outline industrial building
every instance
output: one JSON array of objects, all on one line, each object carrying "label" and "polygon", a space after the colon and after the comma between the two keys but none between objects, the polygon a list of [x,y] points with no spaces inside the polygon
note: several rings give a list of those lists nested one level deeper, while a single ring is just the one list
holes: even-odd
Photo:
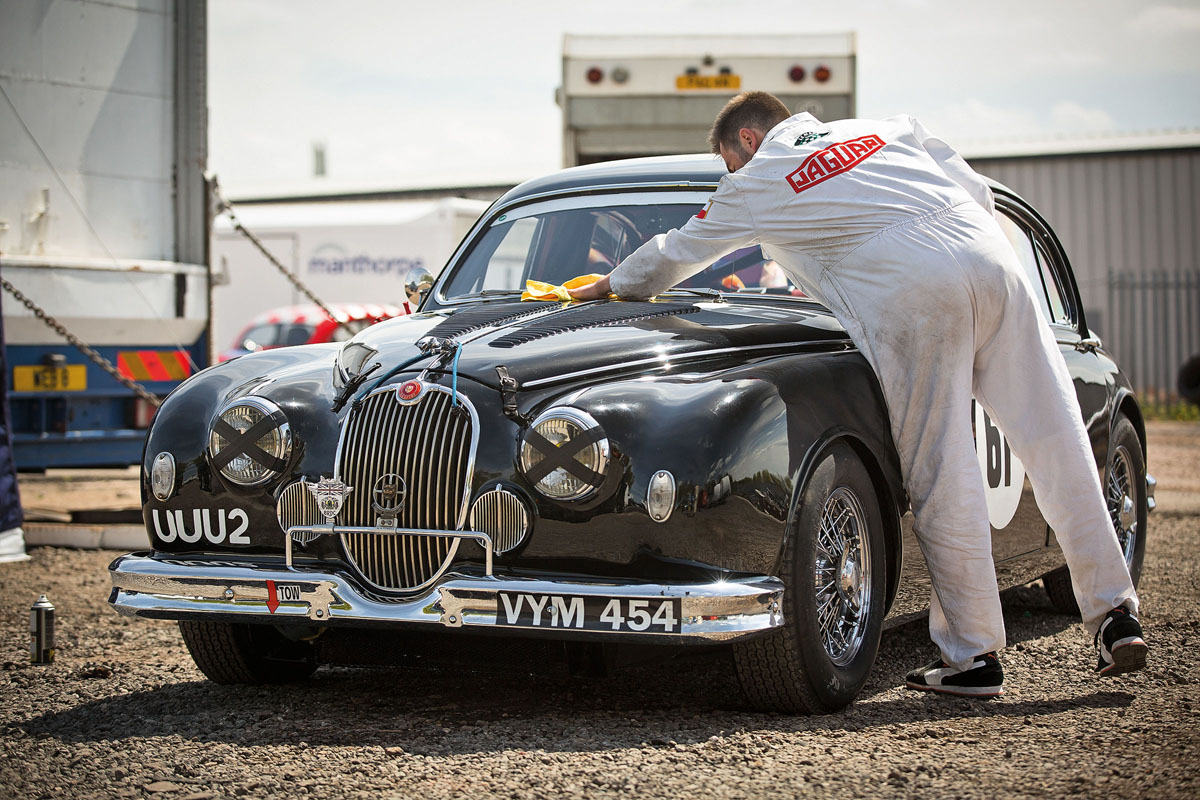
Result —
[{"label": "industrial building", "polygon": [[1169,406],[1175,404],[1176,377],[1181,364],[1200,352],[1200,182],[1200,131],[1192,131],[975,148],[964,153],[974,168],[1014,189],[1039,209],[1063,242],[1078,282],[1088,322],[1146,398]]}]

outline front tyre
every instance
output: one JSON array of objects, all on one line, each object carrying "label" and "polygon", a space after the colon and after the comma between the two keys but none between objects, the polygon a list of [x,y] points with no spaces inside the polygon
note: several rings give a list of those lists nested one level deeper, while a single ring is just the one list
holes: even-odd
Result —
[{"label": "front tyre", "polygon": [[294,641],[285,637],[272,626],[236,623],[183,620],[178,623],[184,641],[196,665],[208,679],[221,684],[239,684],[286,683],[306,679],[316,668],[315,649],[311,642]]},{"label": "front tyre", "polygon": [[779,574],[785,585],[783,626],[767,635],[734,645],[734,657],[740,682],[748,702],[758,710],[795,713],[829,713],[851,704],[868,678],[877,653],[884,618],[886,558],[882,518],[873,482],[861,460],[848,445],[839,442],[826,450],[802,492],[799,511],[790,532]]},{"label": "front tyre", "polygon": [[[1126,416],[1120,415],[1113,426],[1104,478],[1104,495],[1110,518],[1134,586],[1138,585],[1145,552],[1148,508],[1145,460],[1140,440],[1132,423]],[[1079,616],[1080,612],[1073,590],[1068,567],[1064,566],[1042,576],[1043,583],[1053,606],[1060,613],[1071,616]]]}]

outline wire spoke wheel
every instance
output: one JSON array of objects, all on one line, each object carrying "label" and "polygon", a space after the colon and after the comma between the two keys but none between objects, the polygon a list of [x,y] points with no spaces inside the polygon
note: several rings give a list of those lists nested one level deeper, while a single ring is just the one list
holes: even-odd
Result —
[{"label": "wire spoke wheel", "polygon": [[845,442],[836,442],[827,448],[809,472],[796,499],[778,575],[785,588],[782,606],[783,625],[768,634],[734,644],[734,661],[743,692],[752,707],[779,713],[827,713],[844,707],[854,700],[868,679],[877,654],[886,609],[888,553],[883,512],[878,489],[861,457]]},{"label": "wire spoke wheel", "polygon": [[847,486],[840,486],[830,495],[823,508],[818,531],[817,555],[814,561],[814,585],[816,596],[817,619],[824,649],[833,663],[840,666],[852,661],[861,646],[865,632],[865,611],[870,605],[871,583],[869,541],[866,535],[866,516],[856,495]]},{"label": "wire spoke wheel", "polygon": [[1132,458],[1126,447],[1118,446],[1114,451],[1107,478],[1106,495],[1107,508],[1127,565],[1132,566],[1138,535],[1138,509],[1140,505],[1139,489],[1133,477],[1135,473],[1132,463]]}]

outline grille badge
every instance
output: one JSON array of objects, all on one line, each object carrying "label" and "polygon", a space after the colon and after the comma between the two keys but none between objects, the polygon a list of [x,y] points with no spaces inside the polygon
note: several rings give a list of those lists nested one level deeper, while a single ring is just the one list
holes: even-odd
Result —
[{"label": "grille badge", "polygon": [[328,524],[333,524],[337,514],[341,511],[345,498],[354,489],[339,479],[333,478],[322,478],[319,482],[307,484],[307,488],[312,494],[322,515],[326,518]]},{"label": "grille badge", "polygon": [[376,480],[372,490],[372,508],[378,516],[376,526],[392,528],[396,527],[396,518],[405,501],[407,493],[407,487],[402,477],[394,473],[388,473]]},{"label": "grille badge", "polygon": [[420,395],[423,389],[421,382],[416,380],[410,380],[401,385],[398,392],[398,396],[399,400],[406,403],[416,400]]}]

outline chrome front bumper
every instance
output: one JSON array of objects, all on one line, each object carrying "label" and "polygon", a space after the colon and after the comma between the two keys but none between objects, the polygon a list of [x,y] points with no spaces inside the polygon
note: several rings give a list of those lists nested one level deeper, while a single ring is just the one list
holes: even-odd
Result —
[{"label": "chrome front bumper", "polygon": [[[309,565],[273,566],[207,558],[192,559],[139,553],[119,557],[109,566],[113,587],[108,601],[120,614],[167,619],[201,619],[273,624],[354,625],[384,628],[434,625],[454,629],[508,629],[515,633],[577,639],[622,639],[662,643],[717,643],[747,638],[782,625],[783,582],[766,576],[706,583],[655,583],[572,577],[529,577],[493,572],[475,574],[452,569],[421,595],[406,599],[381,598],[363,590],[351,575]],[[678,629],[669,633],[577,629],[549,624],[539,627],[510,625],[500,603],[501,592],[573,597],[659,600],[679,598],[681,614]]]}]

